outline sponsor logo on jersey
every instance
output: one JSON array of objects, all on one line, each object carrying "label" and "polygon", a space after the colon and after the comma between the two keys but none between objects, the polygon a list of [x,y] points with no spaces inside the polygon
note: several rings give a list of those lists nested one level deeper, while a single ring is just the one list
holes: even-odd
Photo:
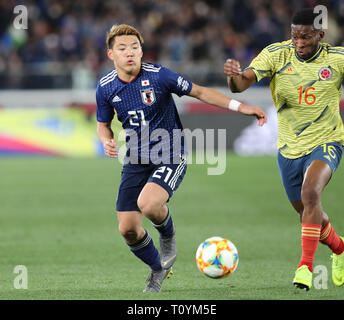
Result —
[{"label": "sponsor logo on jersey", "polygon": [[284,70],[284,73],[289,74],[295,74],[294,69],[292,67],[288,67],[288,68]]},{"label": "sponsor logo on jersey", "polygon": [[142,102],[147,105],[152,105],[156,100],[155,93],[153,88],[150,88],[146,89],[140,90],[142,99]]},{"label": "sponsor logo on jersey", "polygon": [[177,80],[177,86],[182,88],[182,91],[186,91],[188,89],[189,85],[188,81],[182,78],[184,77],[180,76],[179,76]]},{"label": "sponsor logo on jersey", "polygon": [[114,102],[118,102],[122,101],[121,98],[116,95],[113,99],[112,101]]},{"label": "sponsor logo on jersey", "polygon": [[331,79],[332,75],[332,69],[329,67],[324,67],[319,70],[319,76],[320,80],[324,80],[325,81]]}]

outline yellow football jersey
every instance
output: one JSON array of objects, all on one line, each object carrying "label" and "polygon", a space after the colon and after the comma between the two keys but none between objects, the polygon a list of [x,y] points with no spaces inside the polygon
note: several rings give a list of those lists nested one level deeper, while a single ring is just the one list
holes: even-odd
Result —
[{"label": "yellow football jersey", "polygon": [[275,43],[268,46],[252,61],[248,68],[252,69],[255,73],[258,81],[265,77],[271,77],[270,87],[273,100],[277,110],[279,138],[277,146],[283,156],[292,159],[308,154],[319,145],[331,142],[337,142],[344,145],[344,129],[339,109],[339,105],[342,94],[342,80],[344,76],[344,47],[334,47],[326,43],[321,43],[320,48],[313,57],[307,60],[303,60],[297,56],[292,41],[288,40],[280,43]]}]

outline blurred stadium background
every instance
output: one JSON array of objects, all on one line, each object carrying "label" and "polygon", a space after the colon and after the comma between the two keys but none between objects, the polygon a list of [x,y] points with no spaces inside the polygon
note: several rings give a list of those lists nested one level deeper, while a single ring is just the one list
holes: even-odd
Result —
[{"label": "blurred stadium background", "polygon": [[[229,57],[239,60],[244,67],[268,44],[289,38],[290,17],[297,8],[325,4],[329,12],[329,25],[325,40],[334,45],[343,45],[344,27],[344,2],[337,0],[322,1],[304,0],[190,0],[186,1],[150,0],[124,1],[68,0],[35,0],[28,1],[0,0],[0,106],[1,110],[0,125],[0,154],[19,153],[47,154],[66,156],[102,156],[102,150],[97,141],[94,128],[95,88],[99,78],[114,67],[106,57],[105,34],[113,24],[126,23],[136,26],[144,36],[144,61],[163,64],[181,73],[186,77],[199,84],[216,88],[248,103],[259,105],[267,109],[271,107],[272,103],[267,80],[258,84],[243,94],[233,95],[228,92],[222,64]],[[230,114],[222,114],[217,110],[191,99],[176,99],[185,128],[228,128],[227,148],[243,153],[270,153],[275,151],[276,130],[273,110],[271,123],[262,130],[248,129],[242,132],[252,121],[248,118]],[[25,5],[28,11],[28,29],[16,29],[13,22],[16,16],[12,10],[18,5]]]},{"label": "blurred stadium background", "polygon": [[[221,176],[210,178],[202,166],[190,166],[185,182],[170,204],[178,227],[180,255],[176,268],[176,280],[166,284],[167,294],[158,297],[173,299],[304,299],[288,290],[298,255],[299,230],[297,217],[291,211],[280,182],[275,157],[277,136],[276,117],[267,81],[258,84],[241,94],[232,95],[226,87],[223,64],[228,57],[238,59],[244,68],[264,46],[273,42],[289,39],[290,18],[296,9],[323,4],[329,9],[329,26],[324,40],[334,45],[344,45],[344,2],[340,0],[317,1],[309,0],[111,0],[33,0],[29,1],[0,0],[0,157],[0,247],[2,263],[0,267],[0,299],[97,298],[139,299],[147,270],[130,255],[114,226],[113,207],[114,195],[120,174],[120,165],[111,159],[103,159],[103,150],[96,137],[95,92],[97,80],[114,66],[106,59],[105,34],[113,24],[130,23],[142,32],[144,39],[144,61],[160,63],[177,71],[196,83],[215,88],[237,99],[263,107],[269,114],[269,123],[260,129],[252,118],[213,108],[188,97],[175,98],[185,129],[227,129],[227,145],[233,170]],[[229,236],[239,249],[240,263],[230,285],[206,279],[197,271],[193,256],[198,245],[204,238],[215,235]],[[324,197],[338,228],[344,227],[340,220],[340,203],[343,169],[339,171]],[[29,294],[13,290],[13,267],[18,264],[26,265],[29,270]],[[28,10],[28,29],[15,29],[13,8],[17,5],[25,5]],[[342,294],[316,290],[309,295],[309,299],[342,299]],[[320,263],[329,266],[328,252],[324,249],[320,256]],[[260,155],[254,161],[241,155]]]}]

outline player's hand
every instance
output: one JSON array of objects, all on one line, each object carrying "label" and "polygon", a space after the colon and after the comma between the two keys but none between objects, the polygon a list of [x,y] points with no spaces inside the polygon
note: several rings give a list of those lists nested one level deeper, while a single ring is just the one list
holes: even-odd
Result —
[{"label": "player's hand", "polygon": [[242,75],[243,71],[242,73],[241,67],[239,61],[232,59],[227,59],[224,65],[224,74],[228,76],[233,76]]},{"label": "player's hand", "polygon": [[106,141],[105,139],[104,145],[103,143],[105,155],[112,158],[117,158],[118,156],[118,151],[116,147],[117,145],[114,139],[107,139]]},{"label": "player's hand", "polygon": [[259,126],[263,126],[267,121],[267,116],[265,112],[259,107],[255,106],[248,106],[244,104],[240,104],[239,109],[238,111],[243,114],[247,115],[254,116],[257,118],[258,124]]}]

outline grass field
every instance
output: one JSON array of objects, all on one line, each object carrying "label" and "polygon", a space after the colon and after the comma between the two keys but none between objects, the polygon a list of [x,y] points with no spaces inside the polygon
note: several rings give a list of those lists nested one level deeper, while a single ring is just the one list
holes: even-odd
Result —
[{"label": "grass field", "polygon": [[[331,281],[330,250],[321,244],[316,255],[315,265],[324,265],[328,271],[328,289],[313,289],[308,292],[296,292],[291,284],[295,269],[300,257],[300,227],[298,217],[289,204],[282,188],[275,157],[258,157],[242,158],[230,153],[227,157],[227,172],[220,176],[208,176],[205,165],[190,165],[186,177],[169,204],[177,229],[178,258],[174,266],[174,276],[164,282],[163,291],[159,294],[141,294],[149,269],[135,258],[129,251],[117,230],[117,221],[114,211],[114,204],[121,168],[116,160],[104,159],[6,158],[0,158],[0,226],[0,299],[100,299],[219,300],[255,300],[344,299],[344,288],[336,288]],[[199,272],[195,263],[195,253],[199,243],[208,237],[216,235],[226,237],[234,242],[239,252],[239,266],[231,277],[218,280],[209,279]],[[341,165],[323,195],[323,205],[337,231],[344,233],[344,221],[342,201],[344,170]],[[28,289],[14,289],[14,267],[23,264],[28,269]],[[146,220],[145,225],[158,245],[158,234]]]}]

